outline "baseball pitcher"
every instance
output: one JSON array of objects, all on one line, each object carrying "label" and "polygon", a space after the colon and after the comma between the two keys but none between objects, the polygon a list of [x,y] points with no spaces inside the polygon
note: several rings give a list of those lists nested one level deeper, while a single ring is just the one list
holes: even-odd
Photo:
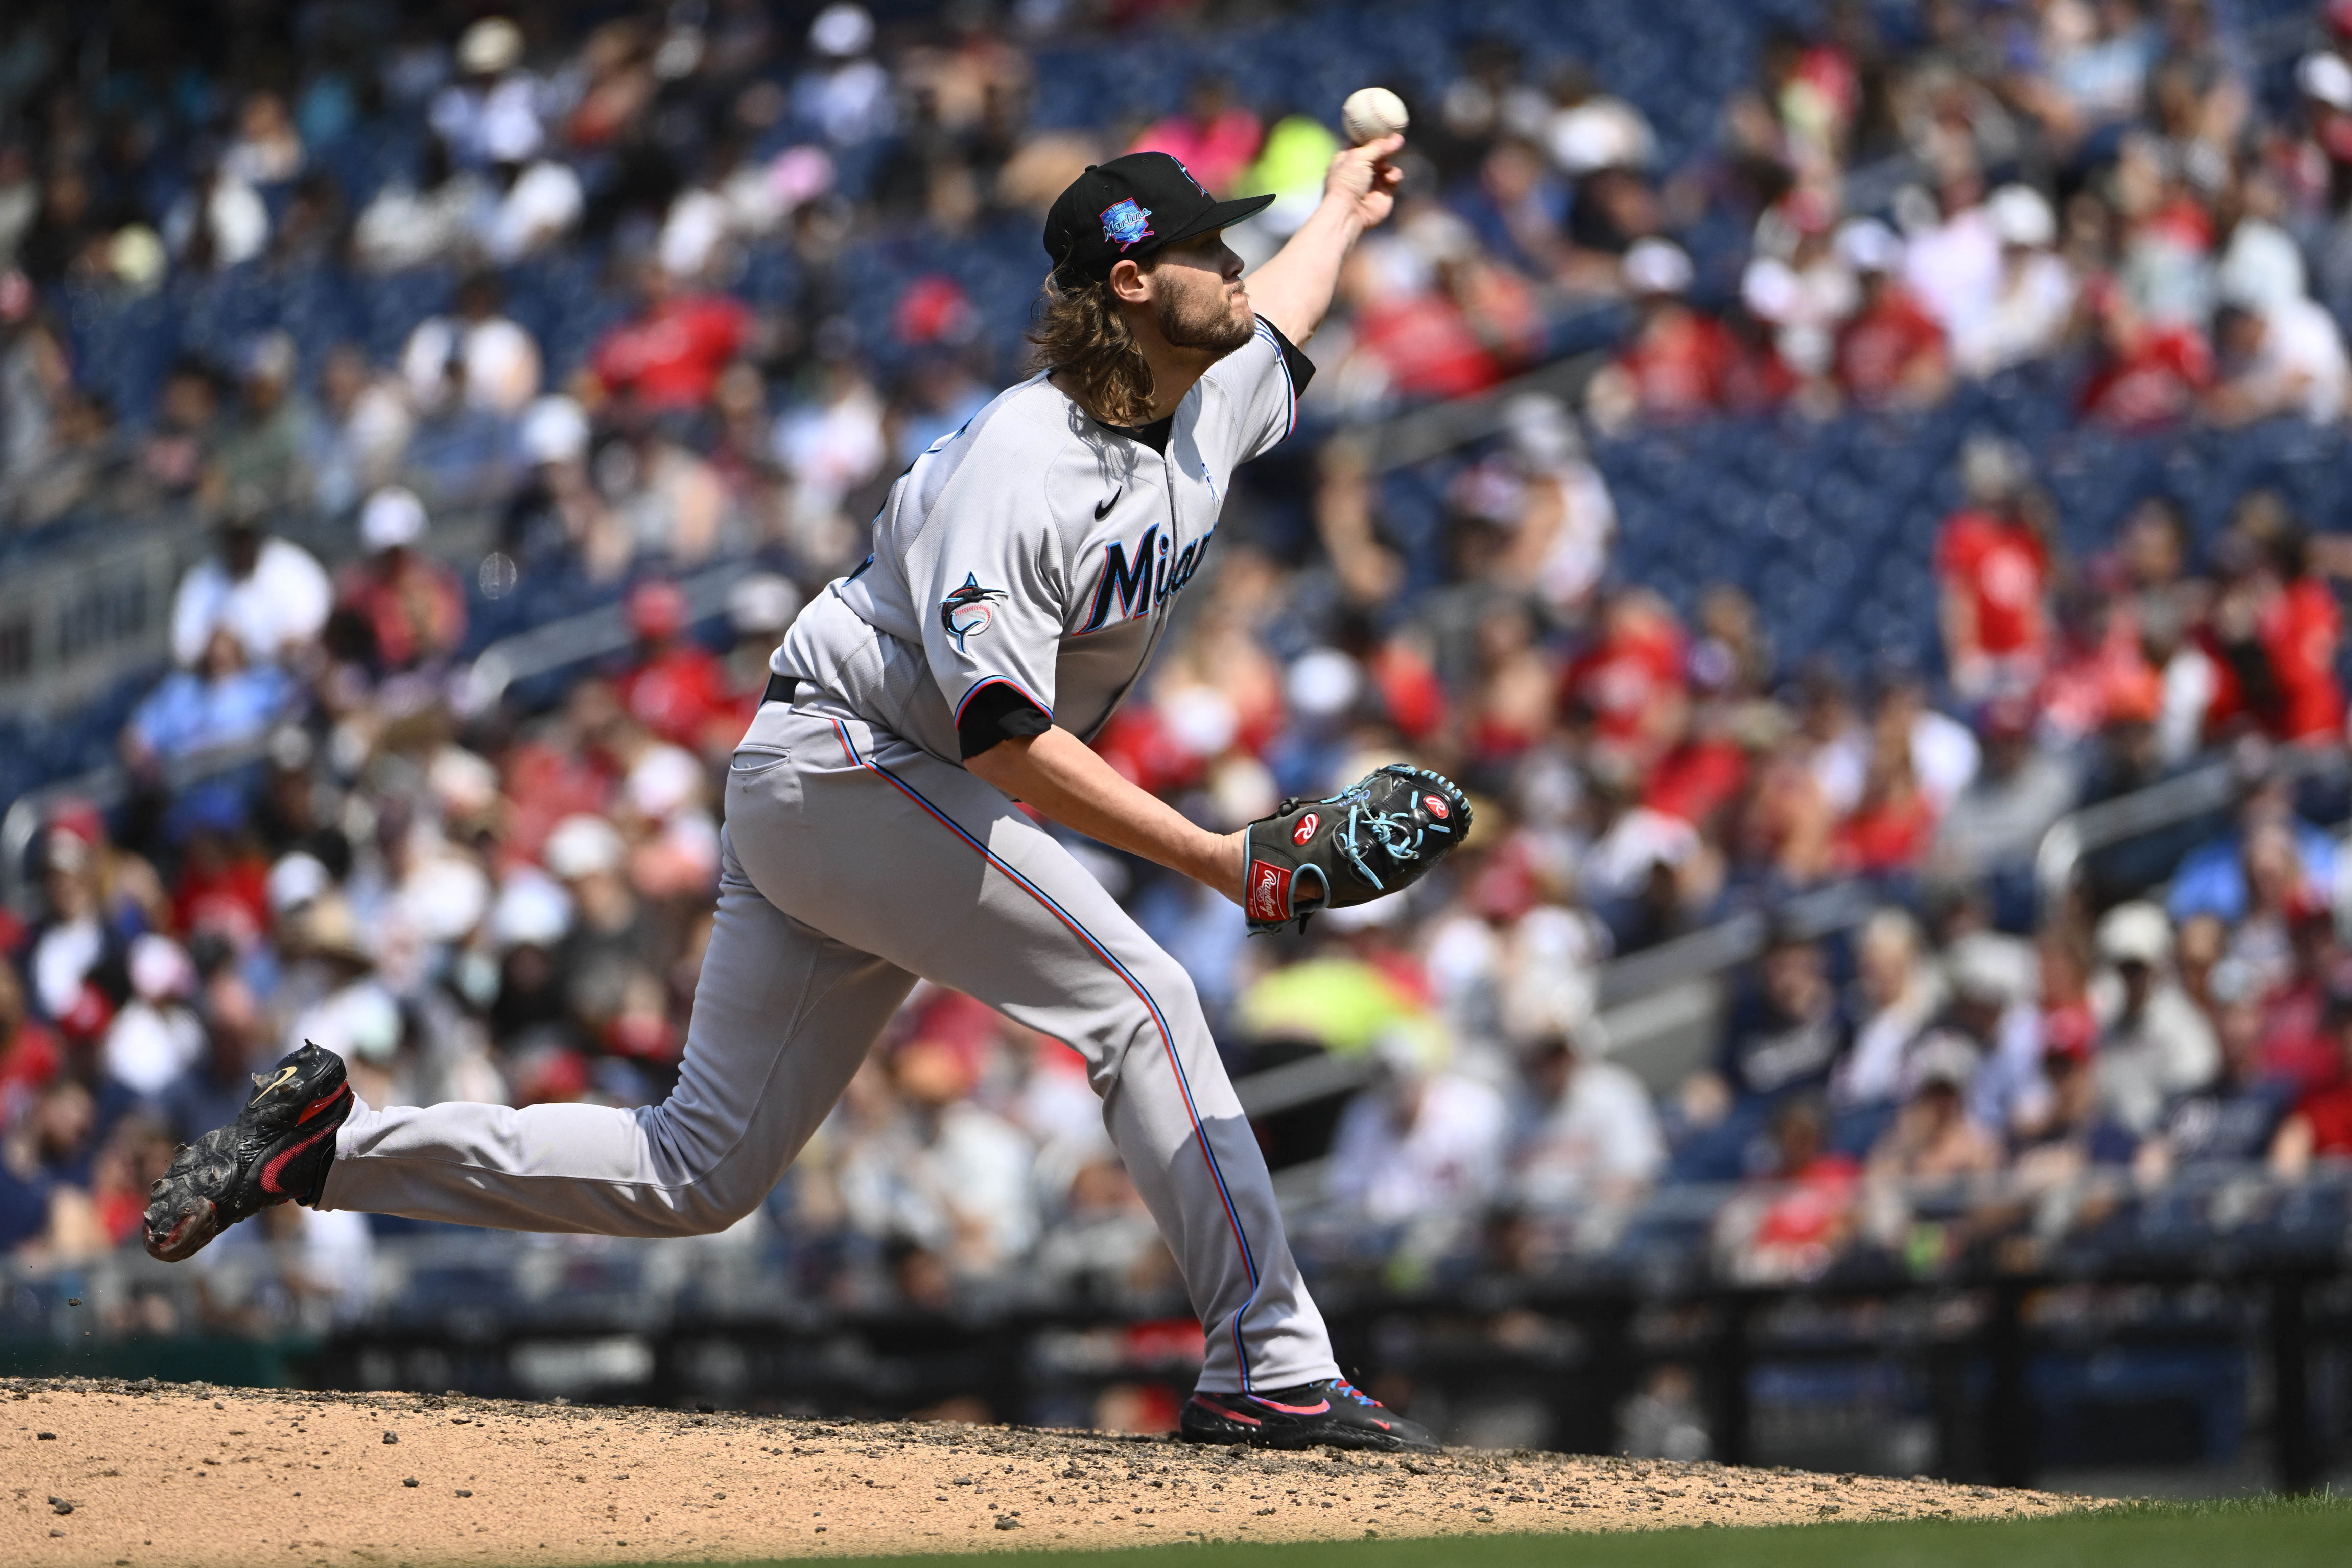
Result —
[{"label": "baseball pitcher", "polygon": [[871,556],[814,600],[773,654],[767,698],[730,761],[719,904],[676,1090],[659,1106],[630,1110],[569,1104],[372,1108],[354,1100],[334,1054],[309,1044],[285,1058],[236,1121],[181,1151],[145,1213],[147,1247],[165,1260],[188,1258],[226,1226],[279,1201],[510,1229],[655,1237],[719,1231],[758,1206],[828,1112],[918,976],[966,993],[1083,1054],[1110,1134],[1180,1265],[1209,1347],[1181,1430],[1200,1442],[1426,1449],[1429,1434],[1347,1384],[1287,1246],[1265,1164],[1214,1049],[1190,978],[1016,801],[1081,834],[1191,876],[1234,900],[1260,930],[1410,882],[1468,828],[1468,803],[1438,776],[1399,767],[1227,836],[1206,831],[1114,772],[1087,744],[1136,683],[1167,630],[1173,602],[1205,566],[1234,470],[1289,434],[1311,366],[1299,351],[1327,310],[1346,251],[1391,210],[1397,135],[1339,153],[1314,216],[1247,280],[1221,232],[1273,199],[1214,200],[1172,156],[1136,153],[1088,169],[1053,205],[1043,236],[1053,266],[1035,337],[1045,370],[1003,393],[910,466],[876,521]]}]

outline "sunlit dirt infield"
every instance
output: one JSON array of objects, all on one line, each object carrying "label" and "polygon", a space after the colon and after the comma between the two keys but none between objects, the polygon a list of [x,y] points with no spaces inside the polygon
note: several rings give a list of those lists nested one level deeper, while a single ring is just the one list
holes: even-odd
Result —
[{"label": "sunlit dirt infield", "polygon": [[1194,1540],[1272,1541],[2044,1514],[2094,1505],[2087,1499],[1914,1480],[1466,1449],[1430,1458],[1205,1449],[1170,1441],[1034,1429],[791,1419],[402,1394],[358,1395],[63,1379],[0,1381],[0,1562],[19,1565],[566,1563],[1112,1546]]}]

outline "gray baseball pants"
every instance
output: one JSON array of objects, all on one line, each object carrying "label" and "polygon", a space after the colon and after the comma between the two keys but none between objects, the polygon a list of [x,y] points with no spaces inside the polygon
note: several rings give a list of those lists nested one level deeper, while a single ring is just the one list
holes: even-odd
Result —
[{"label": "gray baseball pants", "polygon": [[764,704],[730,763],[720,891],[676,1090],[661,1105],[633,1110],[552,1103],[521,1110],[470,1102],[352,1110],[319,1205],[510,1229],[663,1237],[724,1229],[760,1205],[827,1114],[918,975],[967,994],[1082,1053],[1115,1145],[1179,1263],[1208,1342],[1199,1388],[1211,1393],[1278,1389],[1338,1374],[1324,1324],[1291,1257],[1264,1160],[1214,1049],[1190,978],[1067,853],[994,788],[804,689],[798,704]]}]

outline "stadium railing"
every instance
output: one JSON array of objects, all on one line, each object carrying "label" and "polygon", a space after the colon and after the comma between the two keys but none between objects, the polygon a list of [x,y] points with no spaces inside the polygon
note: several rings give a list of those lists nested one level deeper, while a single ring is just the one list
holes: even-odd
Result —
[{"label": "stadium railing", "polygon": [[[2344,1436],[2344,1347],[2352,1346],[2352,1169],[2283,1182],[2261,1168],[2211,1166],[2145,1188],[2121,1172],[2093,1172],[2056,1194],[2075,1205],[2072,1229],[2041,1246],[2021,1232],[1935,1258],[1906,1230],[1835,1251],[1796,1271],[1759,1268],[1741,1250],[1750,1217],[1789,1192],[1768,1185],[1660,1190],[1595,1226],[1590,1208],[1433,1215],[1453,1242],[1417,1267],[1350,1239],[1359,1258],[1332,1260],[1322,1244],[1345,1215],[1299,1215],[1296,1233],[1345,1366],[1364,1385],[1410,1384],[1417,1409],[1453,1411],[1457,1431],[1479,1430],[1476,1410],[1510,1406],[1537,1420],[1538,1446],[1607,1453],[1620,1447],[1615,1413],[1662,1366],[1689,1371],[1715,1458],[1885,1469],[1894,1456],[1867,1448],[1898,1427],[1935,1436],[1899,1467],[2014,1485],[2096,1455],[2164,1449],[2114,1428],[2137,1419],[2168,1427],[2174,1464],[2233,1460],[2252,1429],[2283,1490],[2308,1489]],[[236,1233],[191,1267],[161,1266],[135,1252],[0,1270],[0,1372],[140,1369],[169,1345],[223,1363],[225,1339],[272,1345],[289,1374],[318,1386],[461,1388],[479,1394],[897,1415],[977,1394],[998,1418],[1083,1425],[1101,1390],[1118,1382],[1186,1385],[1202,1346],[1177,1292],[1052,1284],[1024,1266],[959,1282],[944,1302],[922,1308],[823,1272],[837,1240],[769,1230],[653,1243],[446,1230],[379,1238],[368,1253],[313,1253]],[[2054,1192],[2003,1178],[1971,1184],[1867,1184],[1856,1201],[1896,1204],[1913,1225],[1957,1226],[1965,1215],[2052,1201]],[[1563,1247],[1514,1256],[1497,1240],[1508,1226],[1551,1227]],[[1843,1421],[1848,1447],[1817,1441]]]},{"label": "stadium railing", "polygon": [[2085,860],[2099,851],[2225,811],[2267,783],[2341,782],[2352,770],[2352,755],[2341,746],[2276,746],[2255,741],[2190,772],[2066,815],[2045,831],[2037,849],[2034,867],[2037,891],[2045,912],[2056,910],[2074,889]]}]

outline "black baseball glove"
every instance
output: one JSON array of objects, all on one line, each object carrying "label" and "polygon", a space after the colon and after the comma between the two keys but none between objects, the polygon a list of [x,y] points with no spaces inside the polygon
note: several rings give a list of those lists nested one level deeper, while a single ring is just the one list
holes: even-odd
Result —
[{"label": "black baseball glove", "polygon": [[1285,800],[1274,814],[1251,823],[1245,832],[1246,872],[1244,909],[1254,933],[1269,933],[1324,910],[1359,905],[1410,886],[1466,837],[1473,816],[1467,799],[1457,786],[1440,774],[1403,763],[1385,764],[1339,795],[1317,801]]}]

